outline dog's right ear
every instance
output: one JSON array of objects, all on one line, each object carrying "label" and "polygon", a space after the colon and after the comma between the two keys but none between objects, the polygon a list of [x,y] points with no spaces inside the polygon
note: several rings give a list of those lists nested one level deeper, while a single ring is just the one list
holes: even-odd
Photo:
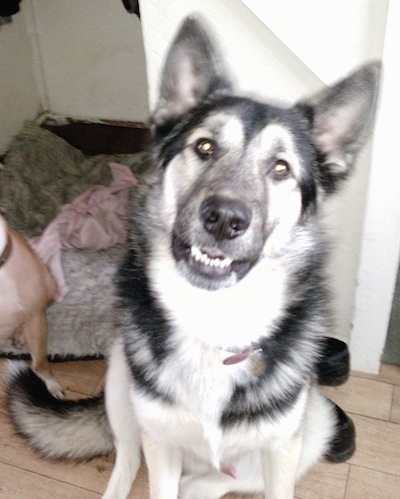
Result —
[{"label": "dog's right ear", "polygon": [[377,61],[363,66],[352,74],[335,85],[325,89],[310,100],[308,114],[312,116],[312,136],[314,144],[321,158],[320,181],[326,193],[333,192],[343,179],[347,178],[353,167],[354,159],[364,144],[372,128],[374,119],[379,88],[380,74],[380,65]]},{"label": "dog's right ear", "polygon": [[157,126],[167,121],[175,119],[194,107],[205,98],[216,92],[227,92],[231,90],[232,85],[217,48],[204,26],[197,18],[188,17],[183,23],[174,40],[168,52],[162,73],[159,100],[153,115],[153,121]]}]

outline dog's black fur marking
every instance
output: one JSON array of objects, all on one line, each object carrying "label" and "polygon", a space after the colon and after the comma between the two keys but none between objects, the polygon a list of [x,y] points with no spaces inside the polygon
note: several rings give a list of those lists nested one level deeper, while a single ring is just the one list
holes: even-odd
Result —
[{"label": "dog's black fur marking", "polygon": [[228,407],[224,411],[220,420],[221,427],[228,428],[244,422],[249,423],[260,418],[268,418],[272,420],[277,416],[292,406],[296,401],[303,387],[300,383],[295,384],[291,387],[291,391],[280,397],[270,397],[267,403],[260,403],[259,391],[262,390],[265,381],[264,377],[260,377],[255,386],[236,386]]},{"label": "dog's black fur marking", "polygon": [[[296,286],[302,291],[299,298],[289,306],[271,336],[260,340],[259,345],[262,350],[261,354],[265,365],[265,372],[256,378],[254,382],[246,386],[236,386],[232,397],[222,415],[221,422],[223,426],[228,427],[245,421],[249,422],[266,415],[272,419],[293,405],[301,391],[307,379],[313,378],[319,358],[319,352],[321,338],[318,331],[318,320],[314,326],[316,330],[312,330],[313,322],[317,316],[328,320],[329,315],[326,309],[326,290],[321,281],[320,276],[323,271],[324,252],[315,253],[312,265],[304,266],[296,276]],[[288,386],[282,395],[273,395],[266,399],[263,395],[266,386],[271,386],[272,379],[280,379],[276,372],[281,364],[296,365],[297,378]],[[297,354],[301,351],[303,356],[307,355],[307,362]],[[263,405],[259,403],[262,399],[266,400]]]},{"label": "dog's black fur marking", "polygon": [[[159,367],[171,351],[171,346],[169,342],[170,331],[168,322],[161,308],[152,295],[148,283],[148,279],[143,266],[139,264],[138,257],[135,250],[131,249],[128,254],[118,273],[117,283],[120,300],[119,306],[127,310],[131,318],[136,324],[141,334],[145,337],[153,358]],[[166,402],[171,402],[170,396],[158,390],[153,379],[154,374],[148,364],[140,359],[140,349],[136,348],[135,342],[127,341],[124,346],[128,351],[129,366],[138,387]]]}]

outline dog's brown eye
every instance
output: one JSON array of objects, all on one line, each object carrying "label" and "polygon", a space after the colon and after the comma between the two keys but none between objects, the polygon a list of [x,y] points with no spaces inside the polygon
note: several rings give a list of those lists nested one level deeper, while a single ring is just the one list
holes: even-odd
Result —
[{"label": "dog's brown eye", "polygon": [[274,173],[276,177],[280,177],[281,178],[287,176],[290,172],[290,167],[288,163],[284,160],[277,160],[273,166],[273,173]]},{"label": "dog's brown eye", "polygon": [[199,156],[203,159],[207,159],[208,158],[215,152],[216,146],[215,142],[214,141],[210,139],[202,138],[203,139],[199,139],[196,143],[195,150]]}]

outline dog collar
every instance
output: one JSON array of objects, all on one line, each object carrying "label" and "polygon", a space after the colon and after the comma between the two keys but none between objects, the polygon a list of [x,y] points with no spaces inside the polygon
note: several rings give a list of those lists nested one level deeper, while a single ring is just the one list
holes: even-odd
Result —
[{"label": "dog collar", "polygon": [[7,241],[4,249],[1,255],[0,256],[0,267],[1,267],[7,262],[9,258],[11,253],[12,245],[11,239],[9,235],[7,235]]},{"label": "dog collar", "polygon": [[266,368],[265,360],[262,355],[263,350],[259,343],[252,343],[251,345],[247,346],[241,350],[238,350],[223,360],[223,365],[233,365],[244,361],[250,358],[251,362],[251,370],[255,376],[259,376],[265,372]]},{"label": "dog collar", "polygon": [[223,362],[224,365],[231,365],[239,363],[244,361],[250,356],[257,350],[262,350],[260,349],[255,348],[253,344],[250,345],[241,350],[237,350],[234,354],[224,359]]}]

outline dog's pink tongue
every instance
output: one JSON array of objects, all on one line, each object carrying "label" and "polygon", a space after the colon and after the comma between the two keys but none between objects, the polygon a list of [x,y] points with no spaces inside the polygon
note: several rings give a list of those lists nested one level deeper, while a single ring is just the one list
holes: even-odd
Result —
[{"label": "dog's pink tongue", "polygon": [[236,479],[236,470],[234,467],[221,464],[219,470],[223,473],[233,478],[234,479]]}]

